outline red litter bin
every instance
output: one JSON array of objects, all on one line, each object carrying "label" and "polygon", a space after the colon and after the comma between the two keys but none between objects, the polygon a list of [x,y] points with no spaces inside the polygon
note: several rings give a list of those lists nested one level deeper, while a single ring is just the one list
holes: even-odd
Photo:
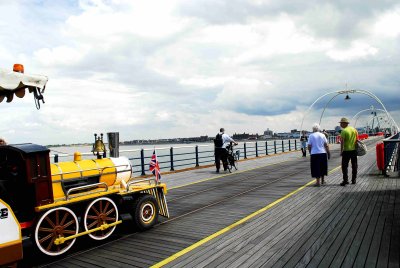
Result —
[{"label": "red litter bin", "polygon": [[382,171],[384,170],[384,145],[383,143],[379,143],[376,145],[376,149],[377,165],[378,169]]}]

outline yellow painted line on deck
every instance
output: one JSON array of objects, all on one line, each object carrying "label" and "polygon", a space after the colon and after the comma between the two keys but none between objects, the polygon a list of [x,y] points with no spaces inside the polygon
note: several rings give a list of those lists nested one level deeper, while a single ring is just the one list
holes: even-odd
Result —
[{"label": "yellow painted line on deck", "polygon": [[[244,223],[258,215],[266,211],[281,202],[312,184],[315,183],[315,179],[314,179],[299,188],[280,198],[264,207],[257,211],[234,223],[215,233],[209,236],[204,238],[188,247],[174,254],[160,262],[159,262],[154,265],[150,268],[156,268],[161,267],[184,255],[200,246],[213,239],[223,234]],[[330,173],[334,172],[342,166],[338,166],[328,172]]]},{"label": "yellow painted line on deck", "polygon": [[245,170],[235,171],[232,173],[228,173],[212,177],[189,183],[182,185],[169,188],[168,189],[170,190],[188,186],[216,179],[227,176],[231,175],[245,172],[261,168],[265,167],[282,163],[287,162],[292,160],[294,159],[288,159],[290,160],[285,160],[273,163],[270,163],[262,166],[251,168]]}]

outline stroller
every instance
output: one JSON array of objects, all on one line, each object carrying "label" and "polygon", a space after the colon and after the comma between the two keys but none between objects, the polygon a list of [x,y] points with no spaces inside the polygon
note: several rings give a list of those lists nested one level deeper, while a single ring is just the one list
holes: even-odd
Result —
[{"label": "stroller", "polygon": [[235,168],[235,170],[238,170],[238,162],[240,155],[240,150],[238,150],[234,151],[234,146],[232,142],[226,147],[228,155],[227,153],[227,155],[228,169],[230,173],[232,169]]}]

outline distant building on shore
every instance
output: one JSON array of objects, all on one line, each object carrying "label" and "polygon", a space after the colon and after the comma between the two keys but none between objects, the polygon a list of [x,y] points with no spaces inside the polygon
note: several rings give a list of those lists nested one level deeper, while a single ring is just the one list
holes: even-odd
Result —
[{"label": "distant building on shore", "polygon": [[290,138],[300,138],[300,131],[296,129],[292,129],[294,130],[291,130],[290,135],[291,133]]},{"label": "distant building on shore", "polygon": [[241,134],[236,133],[232,135],[232,138],[235,140],[258,140],[259,138],[259,137],[258,133],[254,134],[245,133]]},{"label": "distant building on shore", "polygon": [[264,137],[265,139],[269,139],[273,138],[273,132],[271,129],[270,131],[268,127],[267,130],[264,131]]},{"label": "distant building on shore", "polygon": [[214,138],[211,138],[206,135],[204,136],[195,137],[181,138],[173,138],[159,139],[139,140],[134,140],[126,141],[122,142],[122,144],[129,145],[153,144],[160,144],[179,143],[187,143],[204,142],[208,142],[212,140]]}]

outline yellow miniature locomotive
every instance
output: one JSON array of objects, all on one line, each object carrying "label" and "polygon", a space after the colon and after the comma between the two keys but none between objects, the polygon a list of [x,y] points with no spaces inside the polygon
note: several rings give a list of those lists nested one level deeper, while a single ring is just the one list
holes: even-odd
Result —
[{"label": "yellow miniature locomotive", "polygon": [[158,215],[169,217],[165,195],[167,190],[165,184],[157,182],[152,178],[136,180],[132,176],[132,168],[128,159],[123,157],[109,158],[101,157],[89,160],[81,160],[79,154],[75,154],[75,161],[50,164],[49,149],[43,146],[28,143],[22,144],[0,146],[0,199],[10,207],[20,224],[23,239],[30,238],[42,253],[47,255],[54,256],[67,252],[73,245],[77,237],[88,234],[92,239],[103,240],[110,236],[123,219],[131,219],[141,231],[152,227],[158,221]]}]

